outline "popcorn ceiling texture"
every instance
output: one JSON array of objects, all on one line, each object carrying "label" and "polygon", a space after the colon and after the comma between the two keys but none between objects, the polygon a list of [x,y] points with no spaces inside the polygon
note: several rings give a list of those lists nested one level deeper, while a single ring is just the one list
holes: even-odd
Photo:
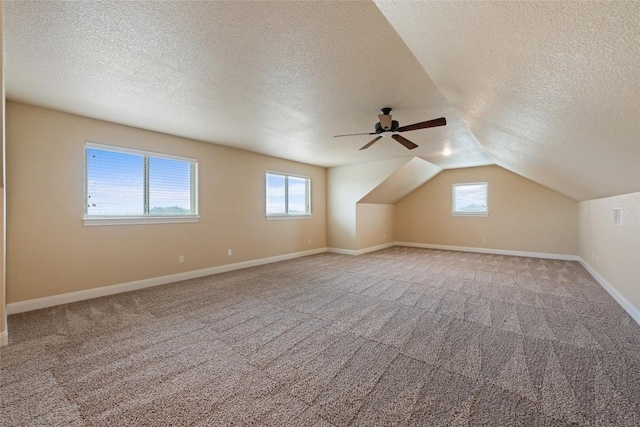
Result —
[{"label": "popcorn ceiling texture", "polygon": [[356,257],[322,254],[8,317],[11,343],[0,349],[0,425],[100,426],[123,425],[258,425],[333,426],[443,425],[548,426],[588,425],[637,426],[640,422],[640,328],[577,262],[397,247]]},{"label": "popcorn ceiling texture", "polygon": [[[414,155],[445,169],[496,164],[579,201],[640,191],[640,107],[640,79],[640,2],[387,2],[287,2],[39,2],[5,1],[6,89],[10,99],[147,129],[187,137],[322,166],[333,166]],[[332,138],[336,134],[372,131],[380,107],[394,107],[394,117],[401,125],[446,116],[447,127],[410,132],[409,138],[421,147],[410,152],[391,140],[382,140],[366,152],[358,150],[370,137]]]},{"label": "popcorn ceiling texture", "polygon": [[[327,166],[417,155],[444,167],[493,163],[374,4],[370,2],[40,2],[6,2],[5,26],[7,59],[6,87],[9,99],[123,124],[234,147],[316,165]],[[393,106],[393,118],[406,125],[446,115],[447,127],[411,132],[411,139],[421,147],[410,152],[390,139],[365,152],[357,150],[369,140],[368,136],[334,139],[332,135],[373,131],[380,107]],[[454,159],[441,154],[445,146],[465,154]]]},{"label": "popcorn ceiling texture", "polygon": [[390,2],[377,0],[378,7],[414,54],[450,104],[457,110],[471,131],[499,165],[577,200],[591,199],[640,191],[640,78],[640,1],[597,2]]}]

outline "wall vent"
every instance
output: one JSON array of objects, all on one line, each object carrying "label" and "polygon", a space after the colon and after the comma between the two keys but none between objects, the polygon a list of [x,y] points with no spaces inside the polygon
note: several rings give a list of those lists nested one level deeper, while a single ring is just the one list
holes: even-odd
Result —
[{"label": "wall vent", "polygon": [[622,208],[614,208],[613,211],[613,225],[616,226],[622,226]]}]

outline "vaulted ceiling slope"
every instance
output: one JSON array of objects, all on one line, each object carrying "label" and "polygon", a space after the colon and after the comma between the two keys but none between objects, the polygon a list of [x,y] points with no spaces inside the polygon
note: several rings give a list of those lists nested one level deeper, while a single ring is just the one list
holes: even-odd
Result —
[{"label": "vaulted ceiling slope", "polygon": [[[577,3],[347,2],[48,2],[4,1],[5,81],[8,99],[327,167],[361,162],[418,156],[442,169],[495,163],[578,200],[640,191],[639,94],[638,3]],[[369,135],[333,139],[334,134],[372,132],[380,107],[393,107],[393,118],[403,125],[445,116],[448,126],[405,133],[419,148],[409,151],[388,137],[363,152],[358,149],[371,139]]]},{"label": "vaulted ceiling slope", "polygon": [[[418,155],[445,168],[494,163],[426,74],[421,66],[373,2],[56,2],[5,1],[6,14],[7,94],[10,99],[115,122],[322,166],[331,166]],[[372,138],[368,136],[333,138],[335,134],[372,132],[381,107],[393,107],[393,118],[403,125],[445,116],[449,123],[446,127],[415,131],[404,134],[421,147],[411,151],[387,137],[365,152],[357,150]],[[459,156],[445,156],[445,149],[455,151]]]},{"label": "vaulted ceiling slope", "polygon": [[420,62],[433,81],[497,164],[578,200],[582,200],[640,191],[640,2],[392,2],[376,0],[376,4]]},{"label": "vaulted ceiling slope", "polygon": [[358,203],[391,204],[395,204],[422,185],[441,172],[442,169],[418,157],[414,157],[391,174],[378,185],[358,201]]}]

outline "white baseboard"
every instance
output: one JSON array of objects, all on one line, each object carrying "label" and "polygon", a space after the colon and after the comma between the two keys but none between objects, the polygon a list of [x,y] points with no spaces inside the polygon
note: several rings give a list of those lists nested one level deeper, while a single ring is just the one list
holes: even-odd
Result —
[{"label": "white baseboard", "polygon": [[0,332],[0,346],[3,346],[8,344],[8,331],[5,329],[4,331]]},{"label": "white baseboard", "polygon": [[[63,304],[156,286],[199,277],[215,274],[312,255],[328,252],[355,256],[395,246],[401,246],[469,252],[505,255],[538,258],[579,261],[583,266],[594,278],[629,314],[640,325],[640,310],[634,306],[600,275],[585,261],[579,256],[571,255],[478,248],[440,245],[406,242],[392,242],[359,250],[352,250],[336,248],[321,248],[219,266],[119,284],[19,302],[6,304],[6,314],[8,315],[50,307]],[[8,332],[5,330],[0,333],[0,346],[8,344]]]},{"label": "white baseboard", "polygon": [[345,255],[354,255],[352,256],[358,255],[358,251],[357,250],[353,250],[337,248],[333,248],[329,247],[328,249],[327,247],[327,252]]},{"label": "white baseboard", "polygon": [[340,254],[347,255],[351,255],[355,256],[364,254],[395,246],[398,243],[394,242],[385,243],[380,245],[370,247],[358,250],[354,250],[337,248],[327,248],[327,252]]},{"label": "white baseboard", "polygon": [[640,310],[632,304],[616,289],[582,258],[578,257],[578,261],[609,294],[615,299],[636,322],[640,325]]},{"label": "white baseboard", "polygon": [[495,249],[489,248],[466,247],[460,246],[454,246],[406,242],[395,242],[395,246],[402,246],[422,248],[468,252],[502,255],[523,257],[538,258],[552,259],[572,261],[577,261],[579,260],[577,255],[547,253],[520,251]]},{"label": "white baseboard", "polygon": [[358,250],[358,255],[376,251],[384,249],[391,247],[396,246],[396,242],[388,242],[390,243],[386,243],[379,245],[370,247]]},{"label": "white baseboard", "polygon": [[327,252],[327,247],[321,248],[247,261],[180,273],[130,282],[68,293],[7,304],[5,312],[9,315],[50,307],[63,304],[126,292],[210,275],[276,262]]}]

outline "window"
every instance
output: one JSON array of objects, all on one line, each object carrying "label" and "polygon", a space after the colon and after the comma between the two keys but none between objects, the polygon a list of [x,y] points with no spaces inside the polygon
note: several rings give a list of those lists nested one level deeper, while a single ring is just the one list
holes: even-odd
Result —
[{"label": "window", "polygon": [[197,160],[193,159],[93,143],[85,143],[85,225],[127,224],[157,222],[188,222],[197,221]]},{"label": "window", "polygon": [[267,217],[274,217],[307,216],[311,215],[310,202],[310,191],[311,181],[309,177],[304,177],[271,172],[266,172],[266,213]]},{"label": "window", "polygon": [[464,183],[452,185],[452,215],[465,215],[488,216],[488,185],[485,181],[478,183]]}]

